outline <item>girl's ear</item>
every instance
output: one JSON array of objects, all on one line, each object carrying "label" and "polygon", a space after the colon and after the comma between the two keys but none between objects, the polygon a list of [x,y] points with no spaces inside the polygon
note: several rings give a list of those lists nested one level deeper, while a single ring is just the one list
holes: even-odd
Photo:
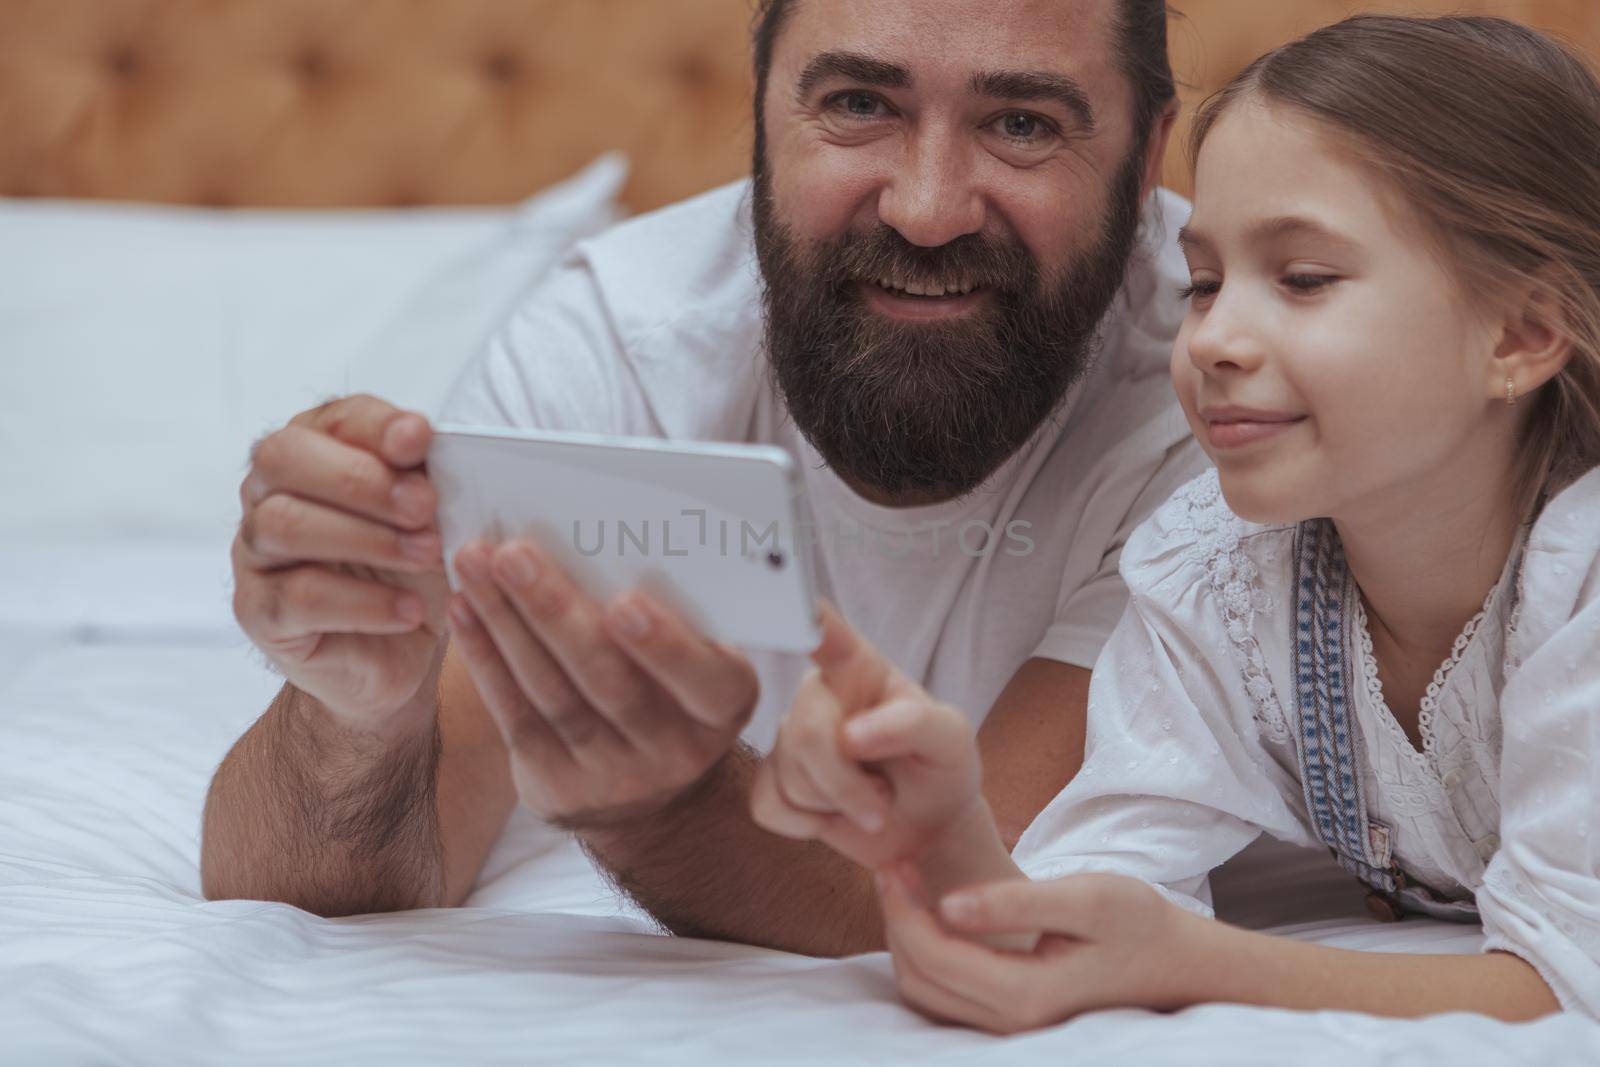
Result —
[{"label": "girl's ear", "polygon": [[1489,398],[1498,400],[1508,397],[1508,379],[1516,397],[1525,396],[1557,376],[1572,356],[1571,332],[1554,290],[1545,285],[1528,286],[1520,300],[1511,304],[1502,323],[1502,334],[1489,365],[1491,380],[1487,383]]}]

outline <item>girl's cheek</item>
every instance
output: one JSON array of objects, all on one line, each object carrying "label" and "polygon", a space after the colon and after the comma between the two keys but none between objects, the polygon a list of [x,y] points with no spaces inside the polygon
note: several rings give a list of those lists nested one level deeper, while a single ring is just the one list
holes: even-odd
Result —
[{"label": "girl's cheek", "polygon": [[1188,341],[1191,332],[1187,319],[1175,342],[1170,362],[1169,371],[1172,386],[1186,418],[1193,429],[1196,423],[1195,406],[1199,374],[1190,357]]},{"label": "girl's cheek", "polygon": [[1191,329],[1189,318],[1186,317],[1175,340],[1169,363],[1169,371],[1173,386],[1181,399],[1192,379],[1194,368],[1189,356],[1189,340]]},{"label": "girl's cheek", "polygon": [[1382,342],[1362,343],[1328,343],[1324,338],[1309,338],[1307,352],[1297,359],[1286,361],[1285,374],[1290,384],[1308,405],[1314,405],[1320,422],[1326,422],[1330,430],[1361,433],[1366,426],[1380,426],[1388,421],[1388,412],[1397,404],[1404,405],[1414,391],[1398,380],[1392,360],[1383,358]]}]

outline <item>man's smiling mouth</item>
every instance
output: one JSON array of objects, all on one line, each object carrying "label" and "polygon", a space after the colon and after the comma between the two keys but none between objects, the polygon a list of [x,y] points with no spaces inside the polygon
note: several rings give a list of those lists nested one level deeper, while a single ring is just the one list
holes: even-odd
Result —
[{"label": "man's smiling mouth", "polygon": [[859,281],[867,307],[877,314],[894,319],[924,321],[964,316],[984,305],[990,291],[987,287],[966,283],[954,285],[933,285],[902,280],[897,286],[892,279]]},{"label": "man's smiling mouth", "polygon": [[939,283],[935,282],[925,282],[889,277],[873,279],[875,285],[894,296],[901,297],[940,298],[965,295],[981,287],[974,282],[968,281]]}]

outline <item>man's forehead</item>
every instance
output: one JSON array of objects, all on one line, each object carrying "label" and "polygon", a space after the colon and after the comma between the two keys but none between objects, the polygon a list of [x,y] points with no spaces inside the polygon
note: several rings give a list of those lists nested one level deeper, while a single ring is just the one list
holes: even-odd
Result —
[{"label": "man's forehead", "polygon": [[1082,79],[1113,69],[1115,0],[819,0],[795,0],[796,6],[778,46],[791,62],[803,65],[817,52],[844,52],[872,56],[907,69],[914,83],[919,71],[957,74],[964,79],[988,69],[1069,70]]}]

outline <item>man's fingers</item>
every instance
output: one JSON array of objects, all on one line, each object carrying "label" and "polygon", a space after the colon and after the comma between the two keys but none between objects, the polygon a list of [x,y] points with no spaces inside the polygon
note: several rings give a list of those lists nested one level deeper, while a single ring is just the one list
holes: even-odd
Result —
[{"label": "man's fingers", "polygon": [[413,412],[400,412],[387,423],[380,438],[379,454],[394,467],[404,470],[423,466],[432,441],[433,432],[431,424],[421,415]]},{"label": "man's fingers", "polygon": [[756,706],[760,691],[759,678],[749,660],[738,652],[704,638],[675,612],[637,592],[620,597],[606,610],[605,628],[632,660],[644,670],[696,721],[720,733],[742,727]]},{"label": "man's fingers", "polygon": [[510,541],[495,548],[491,564],[493,579],[519,617],[593,709],[633,745],[648,750],[669,735],[681,734],[687,721],[671,699],[607,632],[600,607],[539,547],[527,541]]},{"label": "man's fingers", "polygon": [[315,431],[374,454],[393,467],[404,469],[420,466],[425,461],[432,434],[431,427],[423,416],[403,410],[381,399],[367,395],[354,395],[335,399],[296,417],[291,424],[299,423]]},{"label": "man's fingers", "polygon": [[496,646],[491,636],[464,596],[457,595],[451,598],[448,615],[465,666],[510,752],[525,758],[536,753],[544,755],[570,753],[557,733],[530,703]]},{"label": "man's fingers", "polygon": [[304,565],[240,580],[235,592],[235,613],[250,636],[265,645],[284,645],[325,633],[384,635],[407,633],[417,629],[426,619],[426,606],[419,594],[375,581],[361,579],[316,565]]},{"label": "man's fingers", "polygon": [[405,531],[285,493],[273,493],[246,513],[238,537],[261,568],[306,560],[328,563],[360,564],[397,571],[424,573],[442,567],[441,539],[435,530]]},{"label": "man's fingers", "polygon": [[306,425],[293,423],[261,440],[253,451],[251,473],[242,492],[255,506],[273,492],[287,493],[407,530],[420,530],[433,524],[437,507],[437,493],[422,471],[400,472],[375,453],[337,440]]},{"label": "man's fingers", "polygon": [[491,549],[476,541],[462,548],[455,557],[456,569],[470,607],[523,694],[579,761],[590,765],[608,760],[625,741],[612,724],[594,707],[553,654],[529,627],[515,605],[506,597],[491,573]]}]

